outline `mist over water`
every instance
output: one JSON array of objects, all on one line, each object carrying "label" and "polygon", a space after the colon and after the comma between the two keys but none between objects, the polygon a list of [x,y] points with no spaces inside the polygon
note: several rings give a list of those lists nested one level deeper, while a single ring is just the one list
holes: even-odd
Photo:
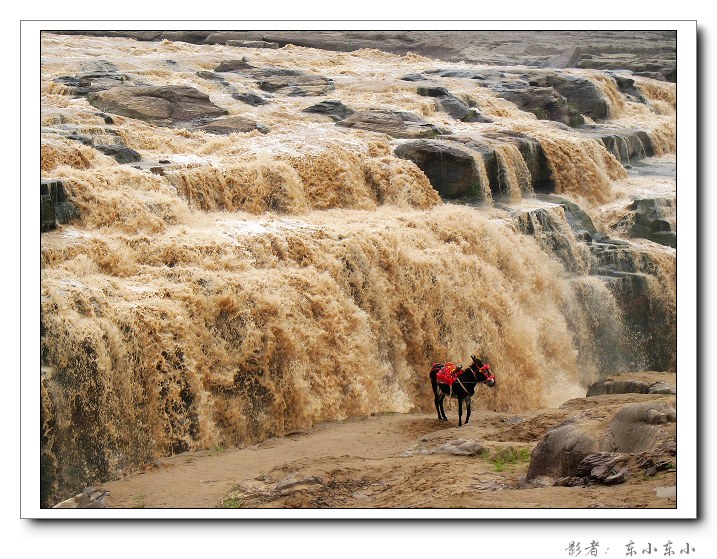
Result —
[{"label": "mist over water", "polygon": [[[45,491],[50,495],[93,481],[120,477],[157,458],[189,450],[247,444],[307,428],[319,422],[379,412],[431,411],[433,404],[427,375],[431,362],[449,360],[466,365],[474,353],[489,361],[498,378],[495,390],[479,389],[474,406],[515,413],[578,397],[602,374],[660,363],[674,367],[676,251],[646,241],[610,252],[623,268],[644,275],[649,299],[628,310],[620,302],[633,283],[600,275],[605,258],[577,239],[562,206],[536,199],[530,170],[516,146],[504,143],[496,148],[500,185],[490,185],[483,161],[475,161],[485,203],[474,205],[444,202],[416,164],[392,155],[399,141],[372,132],[343,128],[300,111],[315,100],[276,95],[270,104],[253,107],[233,99],[226,85],[196,76],[237,55],[231,47],[164,42],[145,44],[130,39],[43,35],[41,168],[43,177],[62,180],[81,217],[41,236],[41,326],[43,465],[54,484]],[[279,49],[243,49],[254,65],[296,67],[333,76],[337,88],[327,96],[358,108],[378,106],[410,111],[460,132],[528,131],[542,145],[557,193],[581,204],[602,229],[619,222],[626,202],[643,181],[629,179],[624,165],[601,143],[520,110],[468,79],[446,78],[452,92],[470,97],[495,123],[457,123],[399,77],[436,63],[418,55],[397,56],[369,49],[344,54],[289,46]],[[118,70],[154,84],[192,85],[230,113],[261,121],[272,130],[218,136],[197,130],[154,125],[114,114],[111,125],[85,98],[74,97],[54,79],[97,67],[98,57]],[[607,93],[615,127],[642,123],[660,155],[674,153],[674,85],[643,79],[636,84],[655,107],[634,108],[603,74],[595,79]],[[169,161],[160,174],[120,162],[66,135],[90,135],[96,143],[119,143],[140,153],[144,162]],[[641,338],[626,324],[644,313],[665,327],[655,350],[648,323]],[[224,82],[241,91],[255,84],[228,72]]]}]

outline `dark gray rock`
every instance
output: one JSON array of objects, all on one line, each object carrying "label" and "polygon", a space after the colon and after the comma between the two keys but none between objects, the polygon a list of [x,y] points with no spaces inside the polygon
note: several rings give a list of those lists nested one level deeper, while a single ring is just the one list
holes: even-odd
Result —
[{"label": "dark gray rock", "polygon": [[267,104],[269,101],[260,96],[250,92],[246,92],[244,93],[233,93],[232,98],[253,106],[258,106]]},{"label": "dark gray rock", "polygon": [[201,125],[198,129],[206,132],[218,135],[226,135],[239,132],[245,133],[257,130],[264,134],[268,133],[271,130],[266,126],[253,120],[238,116],[233,116],[214,120],[207,124]]},{"label": "dark gray rock", "polygon": [[192,87],[184,86],[128,86],[114,88],[90,94],[87,99],[92,105],[106,112],[166,125],[181,123],[187,123],[200,118],[214,117],[227,114],[227,110],[213,104],[209,99],[208,95]]},{"label": "dark gray rock", "polygon": [[294,96],[315,96],[324,95],[336,88],[332,80],[320,75],[293,73],[273,73],[259,80],[257,84],[261,90],[281,95]]},{"label": "dark gray rock", "polygon": [[587,79],[563,73],[549,73],[535,76],[527,82],[533,87],[552,87],[556,92],[564,97],[580,114],[589,116],[595,119],[605,119],[609,117],[609,104],[601,89],[594,83]]},{"label": "dark gray rock", "polygon": [[574,477],[580,465],[586,457],[599,451],[599,444],[597,439],[577,424],[567,423],[550,430],[538,443],[532,453],[526,479],[531,480],[539,476],[546,475],[554,477]]},{"label": "dark gray rock", "polygon": [[618,88],[626,97],[628,100],[645,104],[647,102],[641,91],[635,87],[635,81],[630,77],[622,74],[611,72],[607,72],[615,81]]},{"label": "dark gray rock", "polygon": [[50,196],[41,194],[40,199],[40,212],[41,232],[45,232],[56,228],[56,218],[54,208],[54,204]]},{"label": "dark gray rock", "polygon": [[132,163],[141,160],[141,155],[135,150],[125,146],[117,144],[106,145],[102,144],[94,144],[94,148],[106,155],[114,158],[119,163]]},{"label": "dark gray rock", "polygon": [[578,110],[569,104],[566,99],[552,88],[548,87],[525,87],[518,89],[499,89],[498,95],[512,102],[522,110],[533,113],[539,120],[550,120],[562,123],[571,127],[576,127],[584,124],[585,120]]},{"label": "dark gray rock", "polygon": [[67,197],[63,182],[59,180],[51,180],[41,179],[40,191],[41,197],[41,230],[45,231],[47,230],[54,229],[57,222],[62,224],[67,223],[72,219],[81,217],[76,207]]},{"label": "dark gray rock", "polygon": [[195,73],[197,76],[207,80],[216,81],[223,83],[227,83],[222,76],[215,72],[207,71],[199,71]]},{"label": "dark gray rock", "polygon": [[355,113],[355,111],[345,105],[341,101],[335,100],[327,100],[306,108],[302,112],[318,114],[330,117],[333,121],[340,121]]},{"label": "dark gray rock", "polygon": [[655,154],[651,139],[647,133],[643,131],[622,131],[617,133],[607,134],[603,133],[600,138],[603,144],[621,163],[629,165],[634,161],[649,157]]},{"label": "dark gray rock", "polygon": [[583,231],[588,232],[591,236],[598,233],[589,215],[576,204],[564,198],[554,195],[545,195],[540,198],[560,205],[564,208],[566,218],[574,233],[579,233]]},{"label": "dark gray rock", "polygon": [[246,58],[239,60],[230,60],[222,61],[218,66],[214,68],[214,72],[243,72],[255,69],[255,67],[249,64],[246,60]]},{"label": "dark gray rock", "polygon": [[62,76],[54,80],[70,88],[73,95],[78,96],[85,96],[92,93],[123,85],[130,80],[129,76],[115,72],[105,72],[101,71],[84,74],[77,76]]},{"label": "dark gray rock", "polygon": [[367,110],[357,111],[350,116],[338,122],[337,125],[383,133],[396,138],[433,138],[441,134],[445,134],[450,131],[438,127],[409,112],[384,109]]},{"label": "dark gray rock", "polygon": [[675,220],[676,204],[674,199],[665,198],[635,199],[627,208],[630,213],[617,223],[614,227],[618,229],[624,229],[627,225],[627,231],[630,236],[647,239],[676,248],[676,233],[670,223]]},{"label": "dark gray rock", "polygon": [[413,161],[426,175],[434,188],[445,198],[473,197],[480,196],[482,192],[480,175],[476,167],[475,158],[476,154],[471,150],[455,142],[432,140],[420,140],[401,144],[393,151],[397,157]]},{"label": "dark gray rock", "polygon": [[431,79],[421,74],[415,73],[412,74],[409,74],[402,77],[401,80],[406,81],[414,82],[421,81],[427,81]]},{"label": "dark gray rock", "polygon": [[[423,96],[436,97],[440,97],[447,96],[451,95],[445,87],[437,86],[423,86],[417,88],[417,94]],[[405,80],[405,76],[403,79]]]}]

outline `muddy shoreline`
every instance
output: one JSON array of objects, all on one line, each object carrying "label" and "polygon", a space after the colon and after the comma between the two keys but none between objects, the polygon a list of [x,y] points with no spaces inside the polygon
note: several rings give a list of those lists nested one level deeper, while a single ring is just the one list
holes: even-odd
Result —
[{"label": "muddy shoreline", "polygon": [[[101,486],[112,492],[107,501],[108,508],[132,510],[158,508],[207,509],[423,509],[588,509],[595,508],[634,509],[650,508],[671,509],[676,507],[677,456],[666,470],[649,473],[632,462],[626,481],[615,486],[596,483],[572,487],[554,486],[555,479],[547,475],[526,481],[531,454],[544,435],[557,426],[589,417],[599,422],[631,404],[674,402],[674,395],[629,393],[603,395],[574,399],[557,408],[543,408],[520,414],[509,414],[481,409],[479,398],[470,422],[459,429],[455,405],[448,411],[449,423],[439,422],[432,413],[378,414],[319,424],[310,429],[240,449],[218,448],[163,458],[141,472]],[[675,373],[642,373],[620,376],[640,381],[658,380],[674,387]]]}]

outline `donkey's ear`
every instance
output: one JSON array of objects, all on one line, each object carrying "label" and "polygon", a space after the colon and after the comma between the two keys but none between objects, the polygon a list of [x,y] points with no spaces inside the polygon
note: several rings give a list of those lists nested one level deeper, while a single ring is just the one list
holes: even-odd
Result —
[{"label": "donkey's ear", "polygon": [[471,355],[472,360],[475,361],[478,359],[474,356],[476,355]]}]

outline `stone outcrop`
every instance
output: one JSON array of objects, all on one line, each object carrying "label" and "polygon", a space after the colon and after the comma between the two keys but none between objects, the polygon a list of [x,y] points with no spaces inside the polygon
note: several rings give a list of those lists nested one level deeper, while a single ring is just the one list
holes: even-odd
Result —
[{"label": "stone outcrop", "polygon": [[252,106],[258,106],[267,104],[269,101],[258,95],[254,93],[248,92],[238,92],[236,93],[232,93],[233,98],[240,101]]},{"label": "stone outcrop", "polygon": [[605,407],[602,417],[597,411],[586,418],[580,414],[547,432],[538,443],[532,453],[527,475],[529,481],[540,476],[552,476],[556,481],[556,485],[570,486],[594,483],[612,484],[621,483],[629,477],[631,467],[646,469],[665,462],[655,457],[664,455],[674,445],[676,413],[672,403],[664,400],[662,396],[655,395],[652,401],[624,404],[617,412],[610,412],[610,407]]},{"label": "stone outcrop", "polygon": [[207,94],[188,86],[128,86],[124,87],[116,87],[90,94],[87,99],[92,105],[103,111],[110,113],[166,125],[174,125],[190,122],[197,119],[225,115],[228,111],[213,104]]},{"label": "stone outcrop", "polygon": [[654,450],[661,441],[665,426],[676,423],[676,411],[672,405],[664,402],[645,402],[647,403],[632,404],[624,407],[613,418],[603,436],[602,447],[612,452],[640,453]]},{"label": "stone outcrop", "polygon": [[541,88],[545,87],[552,88],[560,95],[564,97],[570,105],[576,109],[580,114],[596,119],[606,119],[609,115],[609,104],[605,95],[595,83],[587,79],[563,73],[553,72],[543,72],[520,76],[527,78],[529,86]]},{"label": "stone outcrop", "polygon": [[78,218],[80,214],[76,207],[68,199],[65,190],[63,182],[59,180],[41,179],[40,194],[40,211],[41,231],[47,231],[55,229],[57,223],[68,223],[71,219]]},{"label": "stone outcrop", "polygon": [[382,133],[397,138],[433,138],[441,134],[449,133],[449,131],[438,127],[412,113],[404,111],[395,111],[387,109],[360,110],[339,121],[336,125]]},{"label": "stone outcrop", "polygon": [[576,109],[569,105],[566,99],[551,88],[545,87],[525,87],[521,88],[505,89],[498,92],[499,96],[512,102],[522,110],[533,113],[539,120],[550,120],[562,123],[574,127],[584,124],[585,119]]},{"label": "stone outcrop", "polygon": [[419,140],[417,141],[400,144],[394,152],[397,157],[413,161],[426,175],[434,188],[445,198],[454,198],[472,196],[479,196],[481,192],[481,178],[475,162],[476,153],[458,143],[438,140]]},{"label": "stone outcrop", "polygon": [[324,95],[336,88],[332,79],[318,74],[310,74],[290,68],[266,67],[257,67],[249,63],[245,57],[240,60],[230,60],[224,61],[214,68],[214,73],[237,72],[257,80],[257,87],[263,91],[278,95],[295,96],[315,96]]},{"label": "stone outcrop", "polygon": [[[505,172],[496,154],[496,146],[503,144],[512,144],[517,148],[530,174],[531,187],[537,192],[551,192],[554,188],[545,155],[538,141],[520,133],[489,132],[480,137],[474,137],[458,135],[441,135],[433,140],[419,140],[399,145],[394,152],[398,157],[411,160],[424,172],[435,189],[445,198],[453,198],[482,196],[483,188],[489,188],[494,196],[502,196],[507,194],[508,188],[505,177]],[[485,166],[488,184],[481,184],[482,179],[475,163],[475,158],[481,158]]]},{"label": "stone outcrop", "polygon": [[335,100],[327,100],[305,108],[302,112],[317,114],[327,116],[336,121],[342,120],[350,116],[356,112],[345,105],[341,101]]},{"label": "stone outcrop", "polygon": [[492,120],[486,117],[474,108],[472,108],[464,101],[449,92],[443,87],[437,86],[417,87],[417,93],[423,96],[434,97],[436,101],[436,108],[447,113],[452,117],[463,122],[492,122]]},{"label": "stone outcrop", "polygon": [[93,144],[93,147],[104,154],[114,158],[119,163],[131,163],[141,160],[141,156],[136,150],[120,144]]},{"label": "stone outcrop", "polygon": [[129,76],[112,71],[89,72],[76,76],[62,76],[54,80],[64,85],[76,96],[85,96],[89,94],[124,85],[130,80]]},{"label": "stone outcrop", "polygon": [[320,75],[308,74],[303,74],[289,75],[279,73],[268,75],[259,80],[257,84],[259,89],[280,95],[295,96],[318,96],[327,94],[335,88],[333,80]]},{"label": "stone outcrop", "polygon": [[250,132],[256,130],[264,134],[268,133],[271,130],[265,125],[244,117],[238,116],[233,116],[216,119],[207,124],[200,126],[199,130],[213,134],[220,135],[226,135],[239,132],[244,133]]},{"label": "stone outcrop", "polygon": [[568,423],[559,426],[549,431],[533,450],[526,478],[531,480],[544,475],[551,476],[555,478],[570,477],[574,476],[583,460],[588,456],[599,451],[599,440],[585,428],[573,423]]},{"label": "stone outcrop", "polygon": [[674,199],[665,198],[635,199],[626,209],[630,212],[614,226],[615,229],[626,230],[628,236],[648,239],[658,243],[676,248],[676,232],[673,225],[675,220],[676,204]]}]

